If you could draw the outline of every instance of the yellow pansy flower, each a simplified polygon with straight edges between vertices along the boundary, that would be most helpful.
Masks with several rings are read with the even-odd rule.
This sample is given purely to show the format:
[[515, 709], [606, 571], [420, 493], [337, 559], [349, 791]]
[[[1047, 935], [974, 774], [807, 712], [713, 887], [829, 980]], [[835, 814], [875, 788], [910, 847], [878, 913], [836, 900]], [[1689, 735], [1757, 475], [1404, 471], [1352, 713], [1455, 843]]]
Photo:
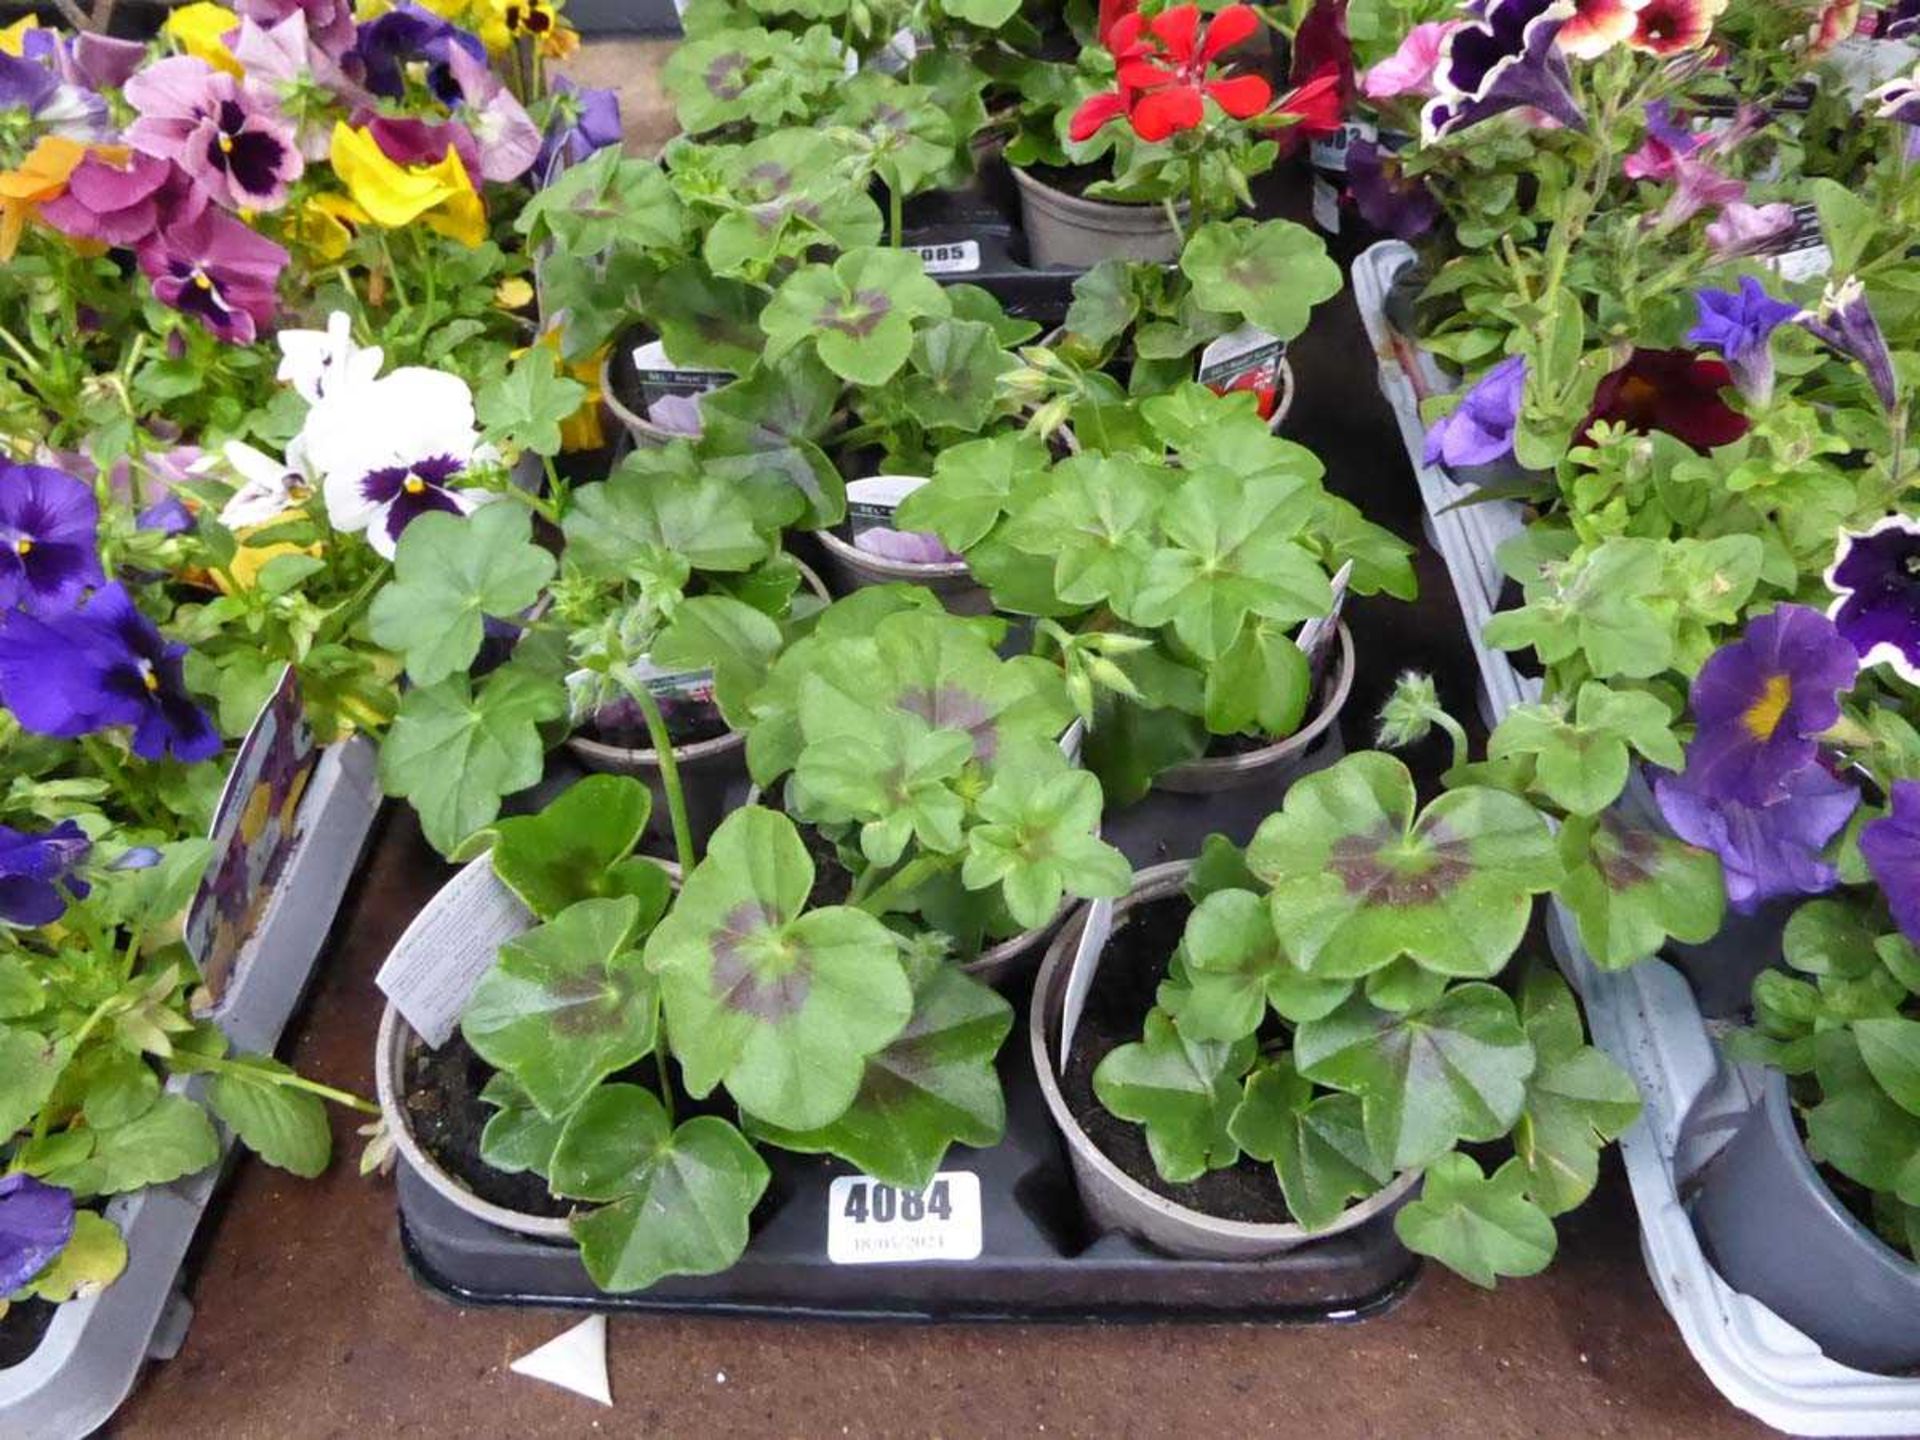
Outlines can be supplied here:
[[[42, 136], [17, 169], [0, 173], [0, 261], [12, 259], [26, 225], [37, 216], [39, 205], [63, 193], [70, 175], [89, 151], [86, 144], [56, 135]], [[126, 151], [102, 147], [103, 154], [112, 153], [124, 157]]]
[[350, 247], [357, 229], [372, 223], [366, 211], [345, 194], [324, 193], [308, 197], [293, 214], [289, 236], [322, 263], [333, 263], [342, 258]]
[[354, 201], [377, 224], [390, 229], [401, 228], [416, 220], [468, 247], [479, 245], [487, 236], [484, 206], [451, 145], [443, 159], [432, 165], [402, 165], [387, 156], [369, 131], [336, 122], [330, 149], [330, 162]]
[[526, 38], [532, 40], [539, 52], [548, 59], [566, 59], [579, 49], [579, 35], [560, 15], [561, 6], [551, 0], [471, 0], [471, 25], [490, 52], [497, 54], [508, 50], [517, 39]]
[[41, 28], [36, 16], [31, 13], [8, 25], [0, 28], [0, 54], [16, 57], [23, 56], [25, 38], [31, 31]]
[[515, 276], [503, 280], [497, 285], [495, 293], [495, 305], [504, 310], [517, 311], [531, 305], [536, 295], [532, 284], [523, 277]]
[[239, 18], [234, 12], [209, 0], [194, 0], [194, 2], [173, 10], [161, 30], [186, 53], [236, 77], [243, 77], [244, 69], [225, 44], [225, 38], [239, 27]]

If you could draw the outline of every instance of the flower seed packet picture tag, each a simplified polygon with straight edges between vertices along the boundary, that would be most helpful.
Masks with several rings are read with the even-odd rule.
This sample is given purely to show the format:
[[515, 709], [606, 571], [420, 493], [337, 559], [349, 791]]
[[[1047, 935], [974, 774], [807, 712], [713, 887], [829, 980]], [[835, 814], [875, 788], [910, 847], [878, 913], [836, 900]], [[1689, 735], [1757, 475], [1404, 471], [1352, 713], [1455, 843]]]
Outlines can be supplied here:
[[698, 398], [733, 382], [737, 377], [729, 371], [683, 367], [675, 364], [668, 356], [661, 341], [653, 340], [636, 347], [631, 355], [638, 382], [643, 409], [649, 421], [660, 428], [678, 433], [699, 434]]
[[[714, 697], [714, 672], [710, 669], [688, 670], [660, 666], [645, 655], [637, 657], [629, 668], [630, 677], [642, 684], [659, 705], [669, 730], [684, 734], [717, 722], [725, 728]], [[582, 706], [581, 697], [604, 680], [593, 671], [582, 669], [570, 673], [566, 682], [570, 695], [575, 697], [574, 712], [578, 716], [585, 707], [602, 726], [612, 723], [643, 734], [646, 721], [631, 698], [617, 694], [609, 703]], [[652, 749], [650, 738], [635, 748]]]
[[1243, 390], [1255, 393], [1261, 418], [1270, 419], [1278, 403], [1281, 373], [1288, 342], [1260, 327], [1248, 323], [1210, 343], [1202, 352], [1197, 365], [1196, 379], [1220, 395]]
[[217, 1009], [231, 979], [241, 950], [272, 893], [298, 838], [297, 809], [318, 754], [293, 668], [288, 665], [240, 745], [209, 829], [212, 851], [205, 874], [188, 909], [183, 938], [203, 974], [211, 1000], [208, 1009]]
[[928, 483], [924, 476], [882, 475], [848, 482], [846, 486], [847, 504], [846, 534], [857, 549], [883, 559], [912, 564], [947, 564], [960, 559], [933, 534], [895, 529], [894, 514], [908, 496]]

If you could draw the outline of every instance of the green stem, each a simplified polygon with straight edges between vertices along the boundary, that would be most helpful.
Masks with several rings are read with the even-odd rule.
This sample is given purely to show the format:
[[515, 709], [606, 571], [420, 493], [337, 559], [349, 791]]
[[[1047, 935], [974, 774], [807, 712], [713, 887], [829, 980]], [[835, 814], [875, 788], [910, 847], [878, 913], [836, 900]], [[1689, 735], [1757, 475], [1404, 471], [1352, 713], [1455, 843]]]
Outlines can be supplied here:
[[303, 1091], [361, 1113], [376, 1116], [381, 1113], [378, 1105], [349, 1092], [308, 1079], [294, 1072], [281, 1073], [214, 1056], [198, 1055], [192, 1058], [191, 1068], [217, 1074], [222, 1073], [238, 1074], [255, 1083], [266, 1082], [279, 1086]]
[[658, 1078], [658, 1089], [669, 1127], [675, 1125], [676, 1109], [669, 1067], [670, 1047], [668, 1040], [665, 1016], [661, 1015], [657, 1020], [656, 1037], [654, 1052]]
[[656, 699], [646, 687], [634, 679], [627, 667], [621, 665], [615, 673], [617, 682], [642, 711], [654, 750], [659, 759], [662, 787], [666, 792], [677, 857], [683, 879], [691, 873], [696, 863], [696, 854], [672, 740]]
[[1448, 735], [1451, 741], [1453, 753], [1453, 768], [1461, 767], [1469, 763], [1471, 752], [1470, 742], [1463, 726], [1443, 709], [1436, 709], [1431, 717]]
[[889, 198], [890, 245], [896, 249], [901, 248], [903, 233], [903, 196], [901, 187], [896, 179], [889, 179], [887, 186]]
[[893, 901], [911, 892], [927, 881], [957, 863], [959, 857], [944, 855], [921, 855], [903, 865], [878, 886], [863, 894], [857, 884], [849, 902], [873, 916], [882, 915]]
[[96, 736], [89, 735], [79, 738], [82, 751], [106, 777], [117, 795], [143, 824], [162, 830], [169, 828], [166, 818], [155, 811], [146, 795], [131, 779], [110, 745]]

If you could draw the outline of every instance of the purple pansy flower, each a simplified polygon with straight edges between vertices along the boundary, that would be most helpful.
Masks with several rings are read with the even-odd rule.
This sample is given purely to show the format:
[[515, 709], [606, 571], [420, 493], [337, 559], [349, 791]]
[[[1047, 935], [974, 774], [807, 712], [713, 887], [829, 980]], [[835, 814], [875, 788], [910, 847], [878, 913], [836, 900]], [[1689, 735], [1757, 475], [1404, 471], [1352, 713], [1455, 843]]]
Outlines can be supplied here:
[[68, 35], [38, 25], [27, 30], [21, 40], [21, 56], [50, 69], [62, 83], [81, 91], [93, 92], [121, 88], [147, 57], [145, 44], [86, 31]]
[[1698, 727], [1687, 752], [1685, 780], [1698, 793], [1758, 807], [1768, 804], [1782, 795], [1792, 776], [1815, 762], [1820, 736], [1840, 719], [1839, 694], [1852, 686], [1859, 665], [1853, 649], [1826, 616], [1805, 606], [1784, 605], [1751, 621], [1741, 638], [1717, 650], [1693, 681], [1689, 702]]
[[405, 65], [416, 60], [428, 61], [427, 80], [433, 95], [450, 108], [461, 100], [461, 91], [448, 62], [453, 48], [463, 49], [473, 58], [485, 63], [487, 51], [477, 36], [414, 4], [403, 3], [359, 27], [356, 43], [347, 56], [348, 73], [356, 73], [368, 90], [384, 98], [401, 98], [405, 92]]
[[1887, 663], [1907, 682], [1920, 685], [1920, 521], [1894, 514], [1881, 520], [1863, 534], [1841, 533], [1833, 565], [1824, 573], [1827, 586], [1837, 595], [1827, 614], [1858, 655], [1862, 667]]
[[209, 209], [188, 223], [160, 231], [137, 252], [140, 268], [150, 278], [156, 296], [164, 303], [196, 318], [218, 338], [233, 344], [251, 344], [277, 313], [276, 282], [290, 259], [286, 250], [231, 216]]
[[1889, 814], [1864, 825], [1859, 838], [1860, 850], [1873, 877], [1879, 885], [1900, 930], [1911, 941], [1920, 945], [1920, 781], [1908, 779], [1893, 782]]
[[356, 30], [352, 0], [236, 0], [234, 8], [243, 21], [251, 21], [262, 29], [271, 30], [298, 15], [303, 34], [329, 58], [337, 59], [355, 44]]
[[41, 203], [40, 217], [63, 234], [119, 247], [138, 248], [162, 230], [191, 222], [207, 207], [208, 195], [172, 161], [137, 151], [130, 152], [124, 165], [94, 150], [73, 171], [62, 194]]
[[617, 94], [612, 89], [579, 87], [564, 76], [554, 76], [549, 87], [555, 98], [552, 114], [532, 171], [541, 184], [551, 183], [557, 158], [564, 157], [566, 164], [578, 164], [602, 148], [620, 143], [623, 134]]
[[297, 142], [307, 161], [318, 161], [328, 156], [334, 107], [313, 103], [312, 88], [318, 86], [350, 107], [373, 107], [375, 98], [347, 77], [336, 52], [312, 37], [306, 16], [297, 8], [269, 25], [243, 15], [237, 37], [230, 44], [231, 53], [244, 69], [250, 90], [269, 90], [284, 100], [293, 99]]
[[72, 874], [85, 860], [91, 845], [84, 831], [72, 820], [66, 820], [45, 832], [31, 835], [0, 824], [0, 920], [19, 926], [33, 927], [52, 924], [65, 913], [69, 898], [84, 898], [90, 888]]
[[58, 469], [0, 462], [0, 609], [22, 606], [40, 610], [70, 604], [86, 588], [105, 581], [97, 550], [98, 503], [90, 486]]
[[290, 185], [302, 175], [305, 163], [291, 121], [265, 95], [194, 56], [175, 56], [155, 62], [130, 79], [123, 94], [140, 114], [125, 132], [128, 143], [147, 154], [173, 160], [220, 204], [230, 209], [273, 210], [285, 203]]
[[195, 524], [193, 513], [177, 495], [169, 494], [139, 512], [136, 522], [136, 528], [143, 531], [155, 532], [171, 537], [191, 532]]
[[1723, 261], [1766, 252], [1773, 243], [1791, 232], [1796, 223], [1792, 206], [1784, 202], [1772, 202], [1756, 206], [1737, 200], [1727, 203], [1717, 218], [1706, 226], [1705, 235], [1716, 259]]
[[0, 1297], [20, 1289], [41, 1273], [68, 1243], [74, 1229], [76, 1208], [71, 1192], [18, 1172], [0, 1177]]
[[37, 130], [78, 140], [106, 139], [111, 130], [110, 113], [105, 101], [90, 88], [65, 81], [41, 59], [0, 54], [0, 111], [25, 110]]
[[1442, 42], [1441, 58], [1435, 72], [1436, 97], [1423, 109], [1423, 126], [1428, 140], [1459, 131], [1511, 109], [1531, 106], [1570, 128], [1585, 129], [1585, 117], [1572, 93], [1567, 64], [1556, 43], [1560, 29], [1576, 12], [1575, 0], [1470, 0], [1466, 17]]
[[1722, 864], [1728, 900], [1739, 913], [1750, 914], [1766, 901], [1783, 896], [1822, 893], [1837, 884], [1839, 872], [1820, 857], [1823, 850], [1846, 825], [1860, 802], [1858, 790], [1835, 779], [1815, 763], [1793, 773], [1774, 802], [1755, 807], [1702, 789], [1689, 770], [1686, 776], [1662, 775], [1655, 783], [1656, 798], [1664, 818], [1682, 840], [1717, 854]]
[[1355, 139], [1347, 150], [1347, 186], [1359, 214], [1368, 224], [1403, 241], [1412, 241], [1429, 231], [1439, 215], [1439, 205], [1423, 181], [1403, 176], [1398, 162], [1371, 140]]
[[461, 47], [454, 47], [449, 53], [449, 69], [463, 96], [459, 112], [478, 152], [477, 177], [497, 183], [509, 183], [530, 171], [542, 145], [541, 133], [519, 101], [485, 62], [476, 59]]
[[1856, 276], [1829, 286], [1817, 310], [1800, 312], [1798, 322], [1824, 344], [1861, 365], [1881, 405], [1891, 415], [1898, 407], [1898, 393], [1892, 358], [1882, 332], [1866, 298], [1864, 286]]
[[1427, 431], [1424, 463], [1463, 467], [1491, 464], [1511, 455], [1529, 368], [1524, 356], [1511, 356], [1482, 376], [1452, 413], [1433, 423]]
[[1774, 299], [1755, 277], [1743, 276], [1736, 291], [1701, 290], [1695, 293], [1699, 321], [1686, 337], [1689, 343], [1717, 349], [1726, 361], [1740, 391], [1755, 405], [1766, 405], [1772, 394], [1776, 374], [1770, 340], [1775, 329], [1797, 316], [1796, 307]]
[[169, 754], [185, 763], [208, 759], [221, 749], [220, 736], [186, 689], [183, 672], [184, 645], [169, 643], [136, 607], [124, 587], [116, 582], [97, 590], [84, 606], [44, 618], [17, 611], [0, 616], [0, 697], [27, 731], [57, 738], [73, 738], [110, 727], [133, 727], [132, 751], [143, 759], [158, 760]]

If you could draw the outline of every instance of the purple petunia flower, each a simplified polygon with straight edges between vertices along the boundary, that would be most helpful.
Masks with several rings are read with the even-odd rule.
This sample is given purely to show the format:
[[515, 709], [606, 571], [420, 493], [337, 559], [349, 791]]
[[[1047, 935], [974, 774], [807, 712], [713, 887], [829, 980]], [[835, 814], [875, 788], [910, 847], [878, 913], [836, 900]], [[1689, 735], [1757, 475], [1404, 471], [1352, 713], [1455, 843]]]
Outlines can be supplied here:
[[1456, 410], [1431, 425], [1427, 431], [1424, 463], [1461, 467], [1488, 465], [1511, 455], [1529, 369], [1524, 356], [1512, 356], [1486, 373], [1465, 395]]
[[1784, 792], [1792, 777], [1815, 762], [1819, 736], [1839, 721], [1839, 694], [1852, 686], [1859, 665], [1853, 649], [1824, 614], [1804, 606], [1784, 605], [1751, 621], [1742, 637], [1712, 654], [1694, 680], [1689, 700], [1698, 728], [1687, 752], [1685, 776], [1688, 786], [1700, 794], [1755, 806], [1768, 805]]
[[295, 126], [269, 98], [194, 56], [177, 56], [155, 62], [130, 79], [123, 94], [140, 114], [125, 132], [128, 143], [147, 154], [173, 160], [218, 203], [230, 209], [273, 210], [284, 204], [290, 187], [303, 173], [305, 160], [296, 142]]
[[405, 94], [405, 66], [416, 59], [428, 62], [427, 80], [434, 97], [450, 108], [461, 100], [461, 90], [448, 61], [453, 48], [464, 49], [471, 57], [485, 63], [486, 49], [477, 36], [414, 4], [403, 3], [359, 27], [357, 38], [346, 58], [347, 67], [374, 95], [397, 99]]
[[1435, 76], [1436, 96], [1423, 110], [1423, 127], [1428, 140], [1461, 130], [1509, 110], [1531, 106], [1570, 128], [1585, 129], [1585, 116], [1573, 95], [1567, 64], [1556, 43], [1560, 29], [1576, 12], [1575, 0], [1470, 0], [1467, 17], [1444, 40]]
[[105, 581], [97, 550], [98, 503], [91, 487], [58, 469], [0, 462], [0, 608], [23, 606], [38, 610], [68, 605], [86, 588]]
[[1877, 107], [1874, 112], [1877, 118], [1892, 121], [1907, 127], [1906, 154], [1908, 159], [1920, 158], [1920, 75], [1899, 76], [1872, 91], [1866, 99]]
[[1664, 775], [1655, 781], [1655, 794], [1664, 818], [1682, 840], [1715, 853], [1721, 860], [1729, 903], [1742, 914], [1751, 914], [1766, 901], [1782, 896], [1823, 893], [1838, 882], [1838, 871], [1820, 857], [1823, 850], [1846, 825], [1861, 801], [1858, 790], [1835, 779], [1815, 763], [1794, 772], [1774, 801], [1756, 807], [1704, 790], [1693, 778], [1691, 764], [1685, 776]]
[[19, 926], [31, 927], [52, 924], [65, 914], [69, 898], [84, 898], [90, 887], [72, 874], [85, 860], [91, 844], [77, 822], [67, 819], [46, 832], [31, 835], [0, 824], [0, 920]]
[[1909, 940], [1920, 945], [1920, 781], [1908, 779], [1893, 782], [1889, 814], [1862, 827], [1859, 843], [1863, 858], [1886, 899], [1898, 927]]
[[1778, 327], [1797, 316], [1797, 308], [1772, 298], [1756, 277], [1743, 276], [1736, 291], [1701, 290], [1695, 293], [1699, 322], [1686, 338], [1689, 343], [1717, 349], [1726, 361], [1738, 388], [1754, 405], [1764, 405], [1771, 399], [1776, 375], [1770, 337]]
[[564, 76], [555, 76], [549, 86], [556, 100], [532, 173], [541, 184], [551, 183], [556, 157], [564, 157], [567, 164], [578, 164], [602, 148], [620, 143], [623, 134], [617, 94], [612, 89], [579, 87]]
[[1398, 162], [1371, 140], [1355, 139], [1347, 150], [1347, 185], [1359, 214], [1368, 224], [1403, 241], [1412, 241], [1429, 231], [1439, 216], [1439, 205], [1423, 181], [1407, 178], [1401, 173]]
[[22, 1172], [0, 1176], [0, 1297], [20, 1289], [42, 1272], [68, 1243], [74, 1229], [76, 1208], [71, 1191], [46, 1184]]
[[1825, 573], [1825, 582], [1837, 597], [1826, 613], [1858, 655], [1862, 667], [1887, 663], [1908, 683], [1920, 684], [1920, 522], [1899, 514], [1885, 517], [1863, 534], [1841, 533], [1834, 563]]
[[221, 749], [220, 736], [186, 689], [183, 671], [184, 645], [170, 644], [136, 607], [124, 587], [116, 582], [97, 590], [83, 607], [44, 618], [17, 611], [0, 616], [0, 697], [25, 730], [58, 738], [73, 738], [107, 728], [133, 727], [132, 750], [143, 759], [158, 760], [169, 754], [185, 763], [208, 759]]
[[1817, 310], [1803, 312], [1797, 317], [1800, 324], [1824, 344], [1861, 365], [1882, 407], [1890, 414], [1898, 409], [1898, 392], [1893, 363], [1885, 338], [1866, 298], [1864, 286], [1856, 276], [1829, 286]]
[[1737, 200], [1727, 203], [1717, 218], [1706, 226], [1705, 235], [1716, 259], [1722, 261], [1765, 253], [1773, 243], [1791, 232], [1796, 223], [1792, 206], [1784, 202], [1772, 202], [1757, 206]]
[[199, 320], [210, 332], [230, 344], [251, 344], [277, 311], [276, 283], [290, 258], [286, 250], [231, 216], [209, 209], [187, 224], [160, 231], [138, 251], [138, 261], [160, 301]]

